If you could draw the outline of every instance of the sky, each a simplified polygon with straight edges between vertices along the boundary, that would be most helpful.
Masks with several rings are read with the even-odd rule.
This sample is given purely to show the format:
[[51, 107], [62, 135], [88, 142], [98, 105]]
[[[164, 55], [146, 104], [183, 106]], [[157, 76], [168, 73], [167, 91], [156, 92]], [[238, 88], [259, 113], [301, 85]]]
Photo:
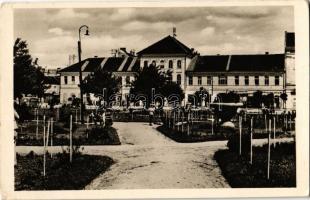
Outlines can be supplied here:
[[83, 36], [86, 31], [82, 30], [82, 59], [96, 56], [100, 57], [111, 56], [111, 50], [125, 47], [129, 50], [133, 49], [137, 52], [168, 35], [172, 35], [173, 27], [176, 27], [177, 39], [189, 47], [194, 48], [202, 55], [227, 54], [258, 54], [267, 52], [272, 53], [284, 53], [284, 31], [294, 31], [294, 15], [293, 7], [276, 6], [260, 7], [255, 6], [249, 7], [238, 7], [197, 7], [175, 8], [97, 8], [61, 9], [57, 8], [49, 9], [16, 9], [14, 13], [14, 36], [27, 41], [29, 50], [33, 58], [38, 58], [40, 66], [51, 68], [66, 67], [69, 63], [69, 55], [75, 54], [77, 59], [77, 44], [79, 27], [84, 24], [89, 26], [89, 36]]

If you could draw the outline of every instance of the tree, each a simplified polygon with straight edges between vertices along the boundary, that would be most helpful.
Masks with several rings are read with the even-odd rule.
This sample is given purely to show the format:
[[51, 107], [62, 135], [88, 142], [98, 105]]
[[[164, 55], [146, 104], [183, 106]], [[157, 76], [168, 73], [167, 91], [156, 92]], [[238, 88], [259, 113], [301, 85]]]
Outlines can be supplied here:
[[251, 99], [251, 104], [252, 106], [257, 108], [261, 108], [261, 107], [263, 100], [263, 96], [261, 91], [257, 91], [253, 93], [253, 97]]
[[[184, 99], [184, 93], [182, 89], [179, 84], [176, 83], [171, 81], [171, 72], [161, 72], [157, 66], [153, 64], [143, 68], [138, 74], [135, 81], [133, 81], [130, 91], [131, 96], [142, 96], [146, 98], [147, 102], [146, 101], [147, 106], [149, 106], [152, 100], [152, 95], [159, 94], [160, 94], [164, 97], [168, 98], [173, 96], [177, 98], [181, 101]], [[155, 91], [155, 94], [152, 94], [152, 91]], [[136, 102], [139, 99], [135, 99]]]
[[19, 38], [17, 38], [14, 44], [13, 52], [14, 54], [14, 97], [20, 97], [24, 94], [29, 94], [36, 95], [41, 98], [44, 94], [45, 85], [44, 87], [44, 73], [42, 72], [42, 68], [37, 65], [37, 58], [35, 63], [32, 62], [32, 58], [27, 47], [27, 43]]
[[287, 95], [284, 91], [283, 93], [281, 93], [280, 97], [284, 103], [284, 108], [286, 108]]
[[269, 94], [263, 96], [263, 102], [265, 106], [265, 107], [270, 108], [272, 108], [274, 103], [274, 95], [273, 93], [269, 93]]
[[114, 76], [112, 72], [104, 71], [100, 69], [98, 69], [93, 73], [88, 75], [83, 81], [83, 91], [87, 93], [92, 93], [95, 95], [100, 96], [102, 97], [104, 89], [105, 91], [103, 99], [108, 103], [115, 100], [115, 95], [119, 92], [121, 85], [121, 77], [118, 77]]

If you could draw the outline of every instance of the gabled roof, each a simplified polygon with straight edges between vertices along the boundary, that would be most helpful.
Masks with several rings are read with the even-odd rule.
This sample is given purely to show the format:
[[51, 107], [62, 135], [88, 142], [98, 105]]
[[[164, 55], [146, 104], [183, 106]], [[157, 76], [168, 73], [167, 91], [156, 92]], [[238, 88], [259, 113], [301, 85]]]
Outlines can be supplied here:
[[121, 71], [124, 72], [136, 72], [139, 68], [140, 59], [135, 59], [132, 57], [103, 57], [99, 58], [95, 57], [97, 58], [88, 58], [78, 63], [76, 63], [72, 65], [60, 70], [59, 73], [66, 72], [79, 72], [80, 68], [83, 66], [84, 69], [83, 72], [93, 72], [100, 68], [103, 70], [113, 72]]
[[174, 37], [173, 37], [169, 35], [168, 36], [142, 50], [139, 53], [138, 51], [138, 55], [143, 55], [152, 54], [150, 55], [159, 54], [181, 54], [188, 55], [192, 53], [192, 50], [188, 47], [182, 43]]
[[258, 55], [221, 55], [203, 56], [199, 56], [196, 62], [192, 68], [186, 71], [199, 72], [280, 72], [284, 71], [284, 63], [285, 59], [284, 54], [260, 54]]

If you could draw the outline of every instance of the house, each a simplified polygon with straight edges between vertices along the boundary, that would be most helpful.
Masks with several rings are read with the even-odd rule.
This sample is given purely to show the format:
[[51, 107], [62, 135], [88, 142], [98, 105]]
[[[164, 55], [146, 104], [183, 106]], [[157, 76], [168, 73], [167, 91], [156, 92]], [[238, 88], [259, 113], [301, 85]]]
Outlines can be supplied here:
[[[122, 77], [122, 84], [120, 92], [122, 97], [120, 98], [125, 99], [127, 94], [129, 94], [130, 84], [134, 79], [135, 75], [139, 69], [140, 65], [139, 60], [137, 57], [130, 55], [126, 55], [119, 57], [100, 57], [88, 58], [80, 62], [67, 67], [59, 71], [61, 77], [60, 84], [61, 82], [60, 97], [60, 102], [64, 104], [68, 103], [68, 99], [73, 96], [80, 97], [79, 78], [79, 71], [82, 67], [82, 77], [83, 79], [90, 74], [94, 72], [98, 69], [100, 69], [112, 72], [115, 76]], [[82, 100], [86, 101], [86, 95], [84, 95]]]
[[78, 78], [80, 66], [83, 70], [83, 78], [88, 74], [95, 71], [99, 66], [110, 71], [117, 76], [122, 77], [122, 84], [121, 95], [123, 101], [129, 92], [130, 87], [130, 83], [139, 69], [154, 64], [162, 71], [169, 72], [171, 80], [179, 84], [185, 93], [185, 98], [184, 103], [188, 102], [195, 92], [202, 87], [208, 90], [210, 94], [214, 95], [225, 92], [233, 91], [238, 93], [245, 97], [251, 96], [255, 91], [259, 90], [266, 94], [270, 93], [274, 93], [276, 107], [283, 107], [283, 103], [280, 97], [281, 93], [287, 93], [288, 97], [286, 104], [287, 108], [295, 108], [295, 54], [294, 33], [285, 32], [285, 49], [283, 54], [271, 54], [267, 52], [260, 54], [228, 55], [200, 55], [192, 49], [181, 42], [174, 36], [167, 36], [160, 40], [139, 51], [136, 56], [129, 54], [124, 51], [126, 55], [119, 57], [95, 58], [89, 58], [61, 70], [61, 90], [60, 94], [62, 103], [65, 103], [67, 98], [72, 94], [79, 95]]

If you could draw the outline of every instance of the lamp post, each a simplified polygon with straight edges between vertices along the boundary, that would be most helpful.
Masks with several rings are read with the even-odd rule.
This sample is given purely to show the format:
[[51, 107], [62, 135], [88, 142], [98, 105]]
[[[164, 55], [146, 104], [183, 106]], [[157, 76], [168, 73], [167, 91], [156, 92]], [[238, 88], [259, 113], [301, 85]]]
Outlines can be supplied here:
[[[82, 78], [82, 64], [79, 70], [79, 74], [80, 90], [80, 109], [81, 119], [81, 123], [84, 124], [84, 115], [83, 98], [82, 81], [83, 81]], [[86, 30], [84, 35], [88, 36], [89, 34], [89, 30], [88, 26], [84, 25], [83, 25], [79, 28], [79, 32], [78, 49], [78, 54], [79, 64], [81, 61], [81, 51], [82, 53], [81, 46], [81, 31], [84, 27]]]

